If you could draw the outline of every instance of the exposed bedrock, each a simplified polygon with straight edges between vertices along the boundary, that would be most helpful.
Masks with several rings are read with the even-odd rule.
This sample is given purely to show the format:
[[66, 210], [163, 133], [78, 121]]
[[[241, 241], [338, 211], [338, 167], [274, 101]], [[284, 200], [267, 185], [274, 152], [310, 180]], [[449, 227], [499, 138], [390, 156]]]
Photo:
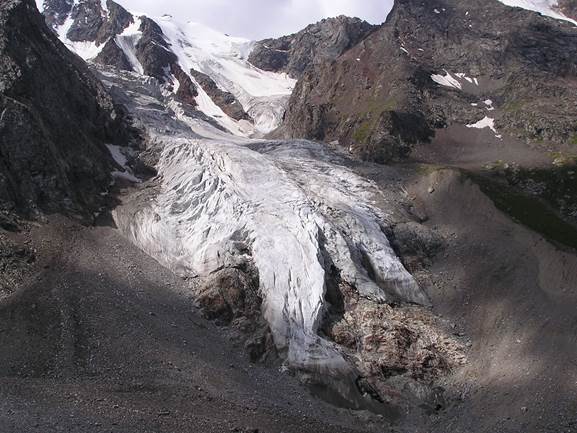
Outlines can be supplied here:
[[196, 81], [211, 98], [214, 103], [223, 110], [224, 113], [236, 120], [251, 120], [250, 116], [245, 111], [240, 103], [232, 93], [223, 90], [207, 75], [199, 71], [193, 70], [189, 71]]
[[354, 46], [378, 27], [357, 18], [351, 18], [343, 16], [332, 18], [327, 18], [315, 24], [310, 25], [298, 33], [276, 39], [268, 39], [257, 42], [249, 56], [249, 61], [262, 70], [287, 73], [294, 78], [300, 78], [304, 72], [318, 64], [332, 61], [348, 49]]
[[0, 3], [0, 203], [3, 208], [18, 210], [26, 213], [64, 211], [90, 214], [99, 210], [103, 199], [100, 193], [107, 191], [111, 181], [111, 172], [115, 166], [104, 144], [122, 141], [128, 144], [131, 136], [122, 116], [122, 111], [116, 108], [104, 87], [92, 74], [82, 60], [70, 53], [47, 26], [32, 0], [10, 0]]
[[[434, 131], [452, 125], [487, 128], [490, 124], [497, 139], [530, 141], [533, 145], [548, 143], [557, 148], [567, 146], [577, 137], [575, 78], [577, 74], [577, 29], [570, 23], [542, 16], [534, 12], [506, 6], [496, 0], [486, 2], [443, 0], [424, 2], [417, 0], [397, 0], [385, 24], [332, 62], [322, 62], [300, 79], [292, 96], [283, 125], [275, 135], [289, 137], [308, 137], [328, 142], [337, 141], [358, 157], [384, 162], [405, 157], [419, 144], [427, 143], [434, 136]], [[482, 120], [495, 123], [478, 124]]]

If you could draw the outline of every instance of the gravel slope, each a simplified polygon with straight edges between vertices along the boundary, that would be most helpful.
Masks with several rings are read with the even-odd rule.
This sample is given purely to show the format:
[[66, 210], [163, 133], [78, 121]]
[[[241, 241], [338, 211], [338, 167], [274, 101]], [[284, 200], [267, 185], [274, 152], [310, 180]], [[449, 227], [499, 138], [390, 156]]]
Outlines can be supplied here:
[[277, 432], [338, 432], [369, 431], [372, 422], [382, 422], [380, 417], [337, 409], [313, 398], [289, 375], [272, 368], [250, 364], [245, 357], [243, 349], [226, 335], [226, 331], [203, 319], [193, 305], [185, 282], [177, 278], [124, 239], [117, 230], [107, 226], [87, 228], [60, 217], [53, 217], [49, 222], [10, 236], [16, 243], [26, 245], [36, 253], [36, 260], [15, 292], [0, 301], [0, 408], [0, 432], [5, 433], [54, 432], [178, 432], [191, 431], [214, 432], [242, 431]]

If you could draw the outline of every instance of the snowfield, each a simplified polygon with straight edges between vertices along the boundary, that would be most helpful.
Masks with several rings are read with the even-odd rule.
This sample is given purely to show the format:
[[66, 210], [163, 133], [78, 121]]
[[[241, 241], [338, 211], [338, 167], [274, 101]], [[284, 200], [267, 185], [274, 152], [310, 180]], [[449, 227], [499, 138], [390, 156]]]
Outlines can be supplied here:
[[[246, 39], [227, 36], [200, 24], [191, 22], [181, 23], [169, 15], [156, 19], [171, 46], [172, 51], [177, 55], [179, 64], [184, 71], [197, 70], [210, 76], [220, 88], [233, 94], [241, 104], [246, 112], [255, 120], [255, 132], [263, 134], [270, 132], [280, 124], [286, 103], [297, 81], [285, 75], [261, 70], [251, 65], [247, 59], [253, 46], [252, 42]], [[239, 123], [228, 117], [198, 86], [200, 95], [197, 99], [202, 112], [211, 116], [232, 132], [240, 132], [232, 125]]]

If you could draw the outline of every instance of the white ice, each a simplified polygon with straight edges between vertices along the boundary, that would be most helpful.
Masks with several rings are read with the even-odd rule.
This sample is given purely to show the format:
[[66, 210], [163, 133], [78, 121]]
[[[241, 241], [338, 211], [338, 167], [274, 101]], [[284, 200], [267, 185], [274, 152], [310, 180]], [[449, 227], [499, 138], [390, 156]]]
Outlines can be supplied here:
[[326, 293], [327, 272], [334, 270], [362, 296], [379, 302], [395, 300], [427, 304], [427, 298], [396, 256], [385, 234], [385, 229], [392, 222], [386, 212], [386, 201], [374, 183], [356, 174], [322, 144], [305, 141], [272, 141], [248, 139], [223, 132], [198, 119], [188, 118], [176, 112], [189, 131], [176, 133], [167, 129], [163, 122], [148, 123], [150, 139], [163, 148], [158, 168], [159, 191], [156, 196], [135, 209], [135, 213], [115, 213], [116, 223], [137, 245], [175, 272], [188, 276], [207, 276], [223, 268], [250, 262], [257, 268], [263, 303], [262, 312], [270, 327], [276, 344], [292, 366], [306, 368], [317, 367], [341, 370], [349, 368], [336, 346], [318, 336], [319, 327], [327, 308]]

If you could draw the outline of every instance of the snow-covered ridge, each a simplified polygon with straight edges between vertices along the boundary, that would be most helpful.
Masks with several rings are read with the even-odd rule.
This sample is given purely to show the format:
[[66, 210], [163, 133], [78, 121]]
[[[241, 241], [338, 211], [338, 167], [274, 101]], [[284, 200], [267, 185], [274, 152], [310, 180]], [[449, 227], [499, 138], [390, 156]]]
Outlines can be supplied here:
[[[151, 17], [160, 27], [171, 51], [176, 55], [178, 64], [196, 86], [199, 94], [195, 99], [199, 109], [233, 134], [246, 136], [263, 135], [273, 130], [280, 124], [285, 108], [296, 82], [287, 75], [260, 70], [249, 63], [247, 59], [254, 45], [250, 40], [233, 37], [220, 33], [198, 23], [190, 22], [181, 22], [168, 14], [160, 17]], [[234, 95], [244, 109], [254, 121], [252, 124], [244, 120], [238, 121], [228, 116], [206, 93], [190, 73], [192, 68], [209, 76], [221, 89]], [[139, 14], [132, 14], [134, 23], [124, 29], [122, 33], [113, 37], [115, 43], [124, 53], [134, 72], [144, 74], [144, 69], [136, 56], [136, 47], [142, 35], [140, 31], [141, 21]], [[70, 13], [63, 25], [54, 28], [62, 42], [71, 50], [87, 61], [92, 60], [100, 54], [106, 44], [90, 41], [78, 42], [69, 40], [68, 34], [74, 22]], [[167, 72], [167, 80], [174, 82], [173, 92], [178, 90], [178, 80]], [[108, 14], [105, 0], [102, 0], [102, 14]], [[73, 8], [78, 6], [78, 0], [72, 3]]]
[[558, 0], [498, 0], [503, 4], [514, 7], [519, 7], [525, 9], [534, 11], [546, 16], [548, 16], [557, 19], [569, 21], [576, 25], [577, 25], [577, 21], [574, 20], [562, 14], [558, 7], [559, 3]]
[[[252, 42], [246, 39], [228, 36], [195, 22], [182, 23], [170, 16], [163, 16], [155, 20], [160, 26], [173, 51], [177, 56], [179, 64], [184, 71], [197, 70], [210, 76], [220, 88], [233, 94], [255, 122], [256, 132], [267, 133], [277, 127], [281, 120], [285, 104], [297, 81], [284, 74], [263, 71], [250, 64], [247, 59], [253, 46]], [[201, 111], [215, 118], [228, 129], [235, 132], [237, 122], [225, 115], [198, 86], [201, 93], [197, 99]]]

